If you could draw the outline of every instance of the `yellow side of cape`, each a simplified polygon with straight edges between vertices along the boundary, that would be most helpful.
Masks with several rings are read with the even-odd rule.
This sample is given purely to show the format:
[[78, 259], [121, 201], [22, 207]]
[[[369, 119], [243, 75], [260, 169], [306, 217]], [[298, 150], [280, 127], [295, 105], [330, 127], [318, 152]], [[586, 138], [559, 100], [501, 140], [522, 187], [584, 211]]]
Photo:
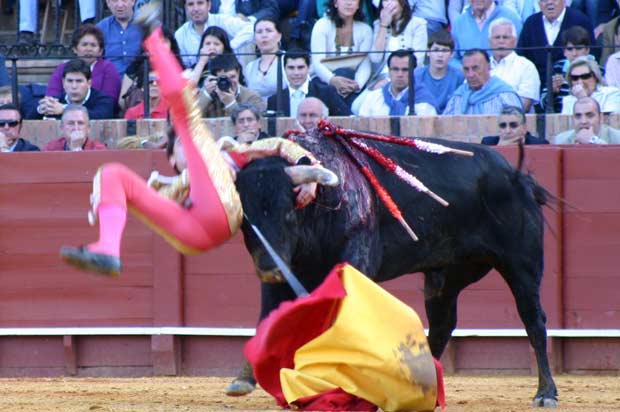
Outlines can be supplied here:
[[387, 292], [353, 267], [345, 264], [342, 268], [342, 282], [347, 292], [333, 325], [324, 333], [297, 350], [294, 360], [296, 369], [281, 369], [280, 376], [283, 392], [289, 404], [293, 404], [297, 399], [314, 395], [339, 387], [346, 392], [369, 401], [386, 411], [431, 411], [435, 408], [437, 396], [436, 370], [421, 321], [415, 311]]

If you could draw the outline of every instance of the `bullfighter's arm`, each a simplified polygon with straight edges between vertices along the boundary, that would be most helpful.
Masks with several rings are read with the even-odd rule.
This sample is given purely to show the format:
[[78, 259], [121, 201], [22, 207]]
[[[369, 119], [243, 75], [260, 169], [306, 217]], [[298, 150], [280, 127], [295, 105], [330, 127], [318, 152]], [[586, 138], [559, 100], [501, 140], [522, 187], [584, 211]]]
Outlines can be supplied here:
[[293, 165], [302, 163], [305, 164], [319, 165], [320, 163], [311, 152], [302, 147], [293, 141], [277, 137], [263, 139], [257, 140], [248, 144], [240, 144], [228, 149], [231, 152], [243, 155], [247, 160], [247, 162], [254, 160], [271, 156], [279, 156], [286, 160]]
[[161, 175], [156, 171], [152, 172], [147, 184], [157, 191], [162, 196], [183, 205], [187, 206], [186, 203], [188, 199], [190, 184], [189, 179], [189, 175], [185, 169], [180, 175], [170, 177], [168, 176]]

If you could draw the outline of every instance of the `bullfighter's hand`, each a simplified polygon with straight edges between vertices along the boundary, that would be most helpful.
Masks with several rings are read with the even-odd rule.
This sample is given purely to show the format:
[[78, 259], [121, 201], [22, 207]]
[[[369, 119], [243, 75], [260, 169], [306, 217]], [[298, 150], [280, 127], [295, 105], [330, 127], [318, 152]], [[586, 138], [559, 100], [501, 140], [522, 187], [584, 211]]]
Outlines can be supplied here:
[[306, 206], [316, 198], [317, 182], [309, 182], [297, 186], [292, 190], [297, 193], [296, 202], [296, 207], [300, 209]]

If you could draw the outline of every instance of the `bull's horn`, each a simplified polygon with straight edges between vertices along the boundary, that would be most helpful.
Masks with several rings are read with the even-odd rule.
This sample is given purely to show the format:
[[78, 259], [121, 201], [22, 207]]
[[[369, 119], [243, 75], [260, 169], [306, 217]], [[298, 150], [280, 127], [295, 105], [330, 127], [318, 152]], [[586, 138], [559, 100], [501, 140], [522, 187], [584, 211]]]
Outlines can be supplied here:
[[339, 183], [339, 179], [335, 173], [323, 167], [319, 166], [298, 165], [294, 166], [285, 167], [285, 172], [289, 175], [294, 185], [297, 185], [305, 183], [314, 182], [327, 186], [337, 186]]

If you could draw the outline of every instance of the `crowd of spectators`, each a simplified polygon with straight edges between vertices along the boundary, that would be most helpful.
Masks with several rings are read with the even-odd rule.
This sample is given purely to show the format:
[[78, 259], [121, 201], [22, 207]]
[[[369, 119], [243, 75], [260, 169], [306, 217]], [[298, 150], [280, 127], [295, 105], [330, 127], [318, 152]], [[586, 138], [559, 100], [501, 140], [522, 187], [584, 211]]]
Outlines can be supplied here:
[[[165, 32], [165, 37], [195, 89], [204, 117], [231, 117], [238, 139], [246, 140], [265, 136], [258, 126], [262, 114], [296, 117], [302, 129], [328, 116], [371, 116], [498, 114], [498, 135], [484, 141], [499, 144], [521, 140], [528, 144], [547, 142], [530, 134], [525, 127], [525, 113], [564, 113], [573, 115], [575, 124], [590, 113], [604, 119], [608, 114], [620, 112], [620, 34], [620, 0], [319, 0], [184, 0], [186, 22]], [[143, 33], [133, 20], [138, 9], [150, 0], [106, 0], [108, 16], [95, 23], [95, 1], [80, 0], [81, 21], [73, 33], [70, 46], [75, 57], [56, 66], [46, 85], [22, 85], [13, 92], [4, 57], [0, 56], [0, 140], [3, 150], [31, 150], [32, 145], [18, 137], [22, 119], [60, 119], [62, 137], [53, 146], [54, 150], [100, 149], [77, 123], [94, 119], [125, 118], [167, 118], [168, 104], [159, 94], [157, 73], [150, 71], [141, 46]], [[36, 44], [37, 22], [37, 0], [20, 0], [19, 44]], [[591, 137], [562, 138], [562, 142], [614, 143], [608, 129], [590, 121]], [[20, 97], [17, 115], [14, 109], [13, 95]]]

